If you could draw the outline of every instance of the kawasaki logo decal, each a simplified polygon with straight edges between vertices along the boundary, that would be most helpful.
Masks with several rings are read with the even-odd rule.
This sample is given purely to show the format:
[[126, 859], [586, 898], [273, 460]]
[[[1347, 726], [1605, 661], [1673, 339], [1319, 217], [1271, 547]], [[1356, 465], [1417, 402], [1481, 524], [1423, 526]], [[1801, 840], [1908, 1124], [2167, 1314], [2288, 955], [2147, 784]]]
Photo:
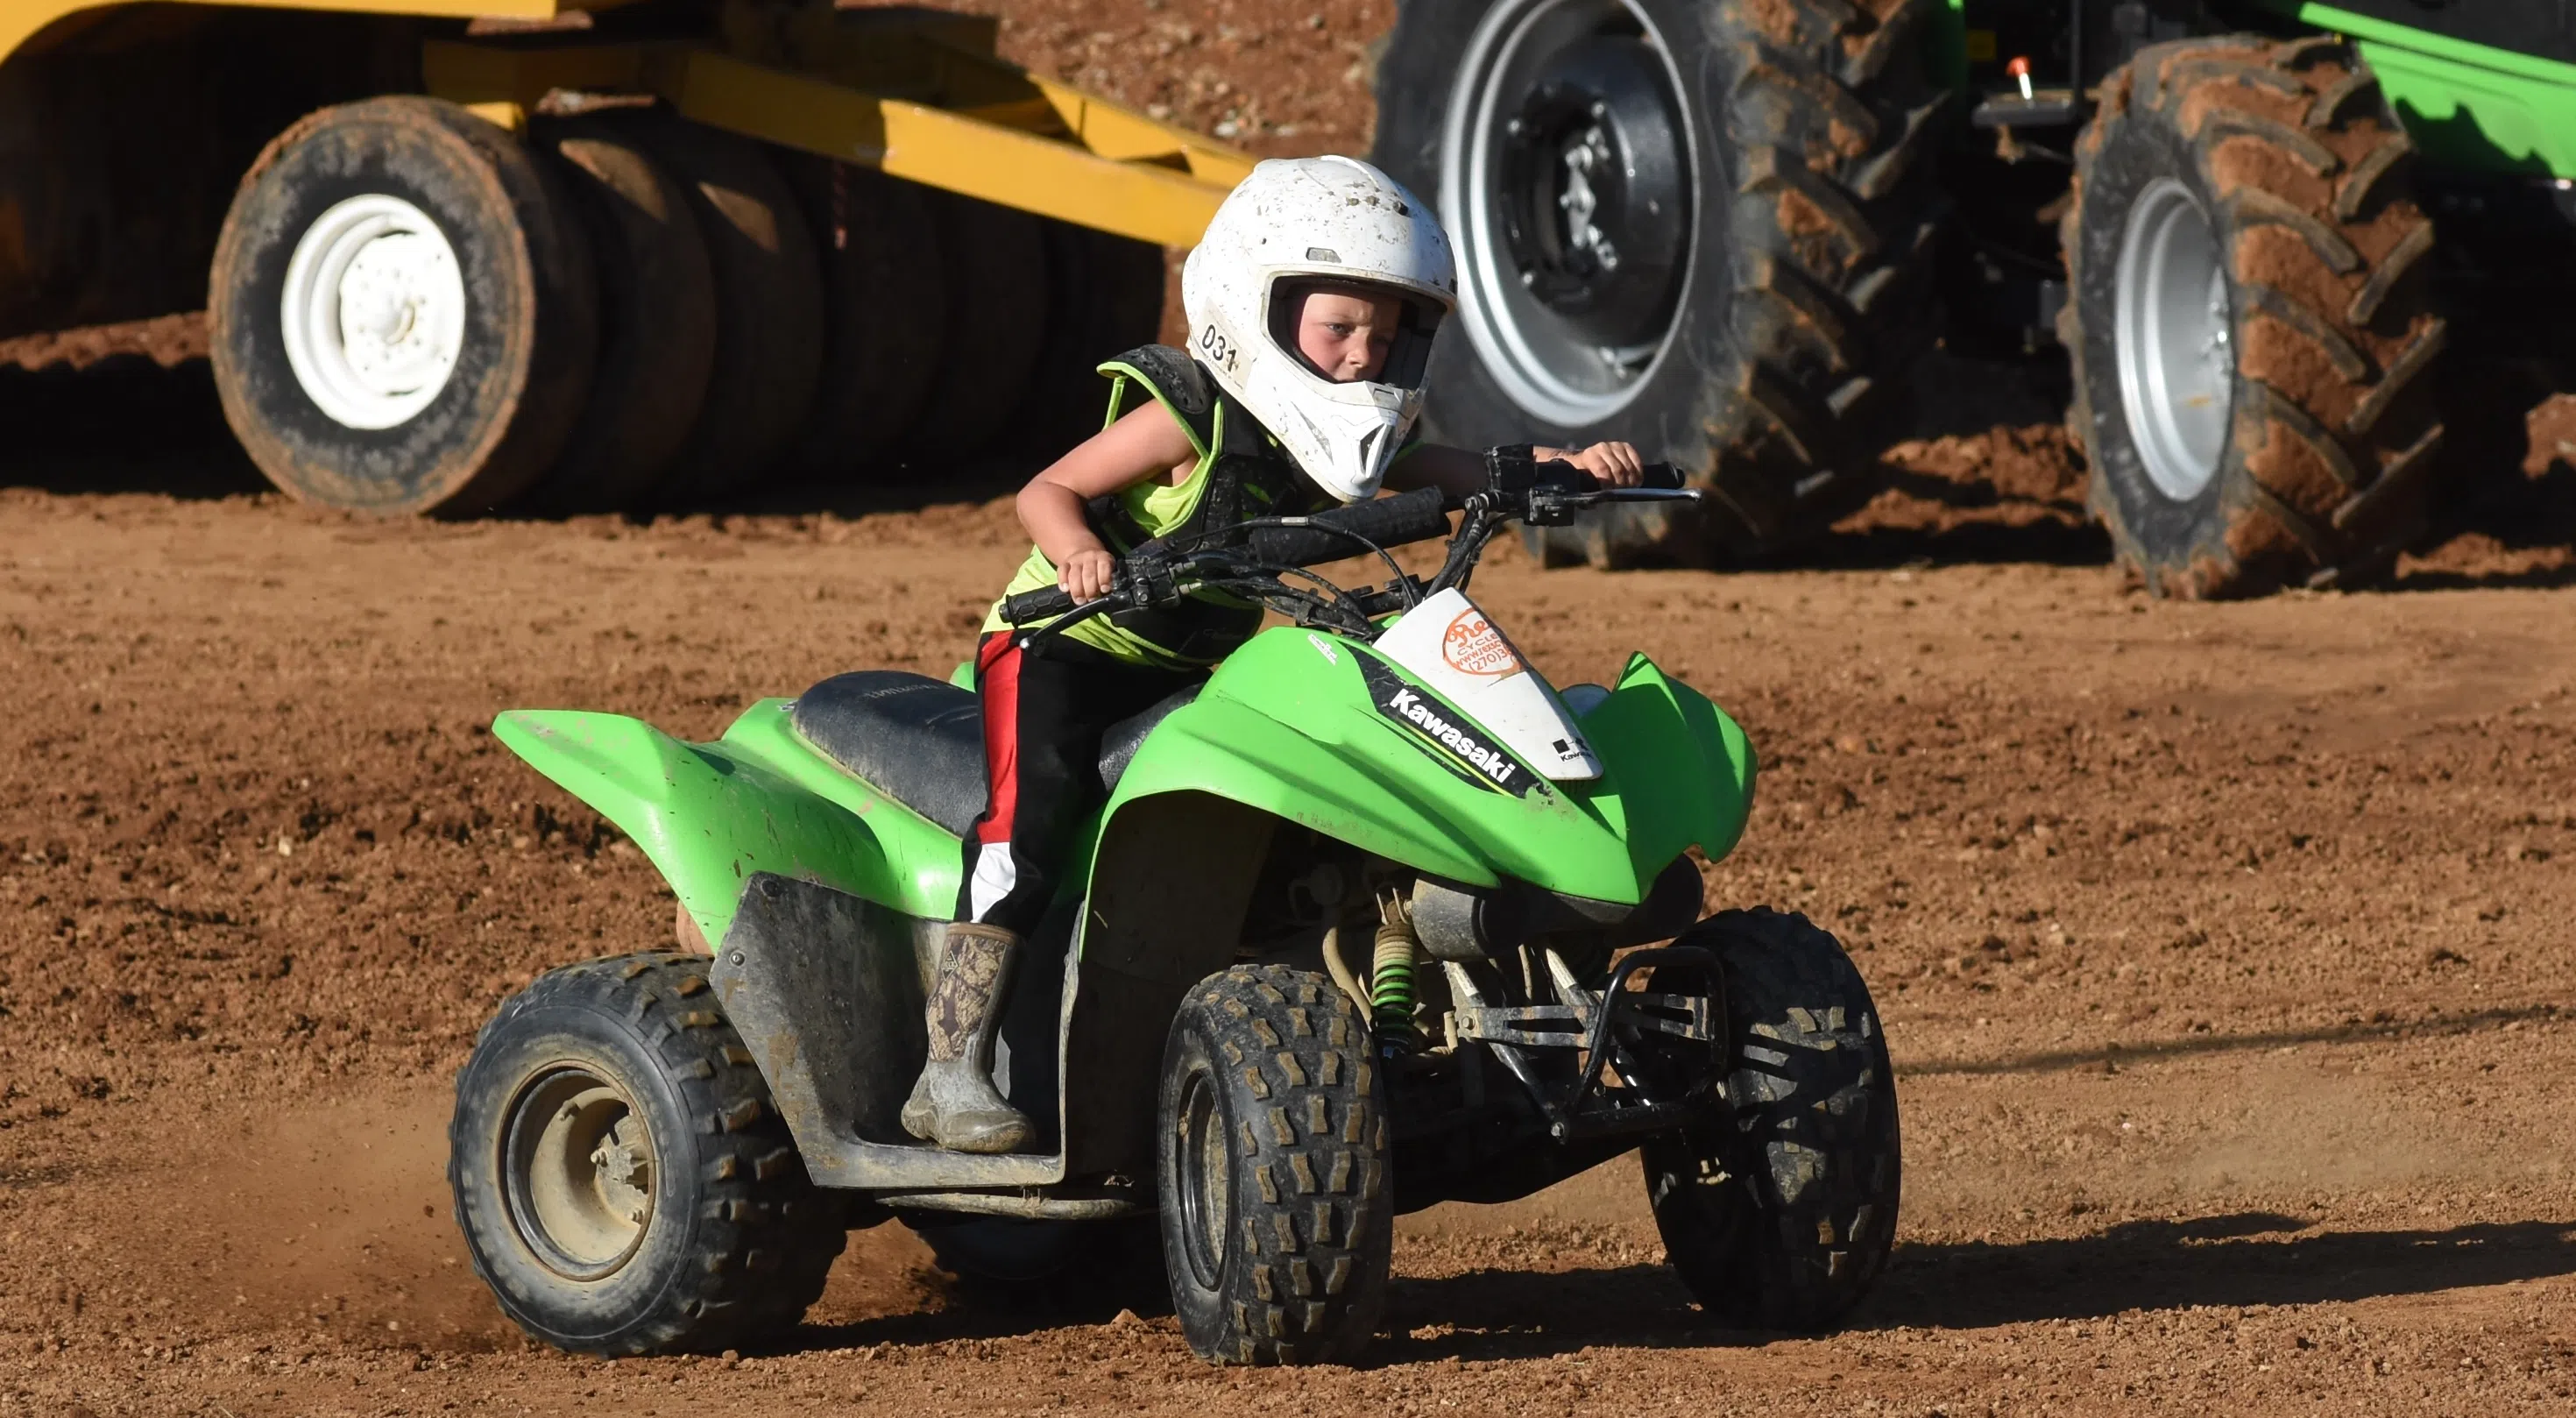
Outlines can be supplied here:
[[1385, 717], [1402, 725], [1440, 752], [1434, 756], [1481, 785], [1506, 793], [1525, 795], [1534, 789], [1543, 790], [1543, 780], [1499, 746], [1486, 742], [1467, 727], [1464, 715], [1416, 686], [1406, 683], [1372, 656], [1361, 656], [1358, 661], [1374, 707]]

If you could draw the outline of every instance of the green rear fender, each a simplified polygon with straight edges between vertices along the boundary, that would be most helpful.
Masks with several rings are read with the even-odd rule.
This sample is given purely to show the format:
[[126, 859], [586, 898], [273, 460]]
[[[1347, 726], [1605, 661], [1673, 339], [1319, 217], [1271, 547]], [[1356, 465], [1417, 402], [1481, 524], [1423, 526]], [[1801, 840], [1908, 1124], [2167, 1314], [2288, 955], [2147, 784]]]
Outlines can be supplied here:
[[632, 717], [590, 712], [515, 710], [496, 718], [494, 735], [542, 774], [590, 806], [628, 835], [657, 867], [709, 942], [720, 942], [731, 923], [745, 878], [757, 870], [817, 882], [917, 915], [943, 916], [953, 907], [960, 866], [957, 838], [838, 770], [802, 744], [788, 727], [786, 699], [755, 703], [715, 744], [684, 743]]
[[1740, 837], [1754, 788], [1755, 758], [1742, 730], [1705, 698], [1638, 656], [1582, 724], [1606, 768], [1602, 779], [1514, 795], [1477, 781], [1374, 707], [1357, 665], [1364, 651], [1350, 642], [1282, 627], [1262, 634], [1228, 661], [1196, 700], [1163, 720], [1127, 769], [1103, 819], [1105, 837], [1126, 805], [1161, 793], [1198, 792], [1245, 804], [1430, 874], [1470, 885], [1491, 885], [1504, 875], [1598, 901], [1637, 902], [1661, 870], [1691, 845], [1722, 857]]

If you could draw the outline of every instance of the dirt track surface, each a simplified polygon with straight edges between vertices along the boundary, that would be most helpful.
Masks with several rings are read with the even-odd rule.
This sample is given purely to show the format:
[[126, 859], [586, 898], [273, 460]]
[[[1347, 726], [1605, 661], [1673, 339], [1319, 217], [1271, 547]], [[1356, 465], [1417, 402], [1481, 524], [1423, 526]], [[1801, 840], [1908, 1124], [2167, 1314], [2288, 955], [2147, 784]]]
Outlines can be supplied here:
[[1560, 680], [1604, 676], [1640, 647], [1739, 714], [1766, 756], [1748, 843], [1713, 879], [1726, 901], [1802, 908], [1843, 935], [1878, 994], [1902, 1081], [1910, 1180], [1896, 1266], [1846, 1334], [1813, 1340], [1708, 1330], [1665, 1270], [1628, 1161], [1509, 1208], [1443, 1208], [1403, 1223], [1392, 1324], [1364, 1369], [1239, 1373], [1198, 1365], [1165, 1317], [996, 1313], [965, 1302], [899, 1227], [860, 1234], [808, 1325], [743, 1358], [600, 1362], [526, 1348], [463, 1266], [441, 1178], [447, 1083], [495, 1000], [553, 964], [665, 942], [670, 904], [640, 855], [486, 737], [498, 708], [571, 705], [625, 711], [703, 738], [749, 701], [858, 665], [945, 672], [1022, 546], [1001, 504], [630, 523], [371, 524], [310, 512], [203, 472], [203, 498], [0, 489], [0, 763], [0, 1413], [292, 1414], [1207, 1411], [1212, 1404], [1394, 1412], [2566, 1412], [2576, 1401], [2576, 1147], [2560, 1092], [2576, 1065], [2576, 591], [2510, 585], [2567, 578], [2470, 537], [2418, 563], [2399, 592], [2185, 606], [2122, 592], [2043, 428], [1910, 448], [1912, 473], [1819, 552], [1838, 571], [1544, 575], [1505, 552], [1478, 593]]
[[[784, 497], [775, 510], [716, 519], [383, 526], [314, 513], [251, 490], [195, 368], [135, 383], [0, 377], [0, 676], [0, 1415], [1019, 1413], [1037, 1411], [1623, 1414], [2565, 1413], [2576, 1407], [2576, 1138], [2558, 1094], [2576, 1058], [2576, 590], [2569, 560], [2576, 405], [2530, 427], [2532, 490], [2407, 563], [2399, 591], [2213, 607], [2145, 601], [2108, 569], [2051, 406], [1995, 409], [1991, 373], [1925, 374], [1926, 438], [1897, 452], [1895, 488], [1815, 551], [1815, 571], [1544, 575], [1502, 553], [1477, 593], [1559, 680], [1604, 676], [1638, 648], [1712, 693], [1750, 727], [1766, 765], [1747, 845], [1712, 877], [1722, 900], [1803, 909], [1842, 935], [1877, 993], [1900, 1072], [1910, 1180], [1895, 1267], [1846, 1333], [1819, 1340], [1710, 1330], [1666, 1271], [1628, 1160], [1507, 1208], [1441, 1208], [1401, 1223], [1391, 1323], [1362, 1369], [1242, 1372], [1200, 1366], [1165, 1316], [979, 1308], [896, 1226], [858, 1234], [808, 1324], [753, 1354], [604, 1364], [524, 1345], [465, 1267], [441, 1175], [450, 1079], [495, 1001], [557, 963], [666, 943], [669, 897], [619, 834], [497, 749], [483, 727], [506, 706], [610, 708], [705, 738], [752, 699], [862, 665], [946, 672], [1023, 545], [998, 504], [871, 512], [900, 494]], [[1385, 0], [1002, 0], [1006, 53], [1267, 152], [1365, 149], [1367, 55]]]

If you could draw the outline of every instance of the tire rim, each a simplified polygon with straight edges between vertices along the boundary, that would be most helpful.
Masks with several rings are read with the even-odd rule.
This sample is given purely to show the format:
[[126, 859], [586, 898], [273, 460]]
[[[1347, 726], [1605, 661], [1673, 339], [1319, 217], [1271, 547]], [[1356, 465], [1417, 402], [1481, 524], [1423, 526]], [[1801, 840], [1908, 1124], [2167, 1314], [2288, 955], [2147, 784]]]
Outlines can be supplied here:
[[586, 1067], [565, 1064], [543, 1073], [523, 1088], [511, 1107], [504, 1133], [504, 1172], [511, 1219], [518, 1235], [547, 1267], [575, 1281], [598, 1280], [616, 1271], [635, 1253], [652, 1223], [655, 1208], [654, 1153], [649, 1129], [623, 1090]]
[[2166, 177], [2151, 184], [2137, 198], [2127, 221], [2117, 268], [2114, 340], [2124, 413], [2151, 483], [2167, 497], [2179, 502], [2198, 498], [2215, 477], [2226, 446], [2233, 392], [2232, 317], [2224, 257], [2206, 211], [2184, 184]]
[[1185, 1257], [1200, 1289], [1215, 1289], [1220, 1280], [1224, 1257], [1232, 1235], [1231, 1196], [1231, 1155], [1212, 1074], [1202, 1067], [1192, 1072], [1184, 1082], [1181, 1103], [1175, 1120], [1177, 1176]]
[[1489, 11], [1470, 39], [1445, 118], [1439, 199], [1462, 255], [1462, 322], [1486, 366], [1519, 408], [1569, 428], [1599, 422], [1630, 403], [1673, 342], [1691, 267], [1691, 235], [1696, 222], [1693, 133], [1678, 97], [1683, 87], [1668, 48], [1642, 12], [1621, 0], [1506, 0]]
[[304, 393], [322, 412], [348, 428], [367, 430], [388, 429], [411, 419], [437, 398], [453, 373], [463, 343], [466, 299], [459, 261], [447, 237], [424, 211], [396, 196], [369, 194], [343, 200], [322, 213], [299, 239], [287, 266], [280, 308], [285, 355]]

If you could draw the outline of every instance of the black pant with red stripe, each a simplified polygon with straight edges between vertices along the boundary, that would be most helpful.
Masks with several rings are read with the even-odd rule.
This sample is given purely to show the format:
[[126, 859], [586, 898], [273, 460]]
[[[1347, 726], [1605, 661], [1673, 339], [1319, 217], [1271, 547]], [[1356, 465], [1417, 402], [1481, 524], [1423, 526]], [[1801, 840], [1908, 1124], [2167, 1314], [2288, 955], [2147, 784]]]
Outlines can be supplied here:
[[989, 794], [987, 808], [964, 840], [964, 866], [955, 918], [1027, 933], [1036, 927], [1055, 893], [1057, 875], [1085, 816], [1107, 797], [1098, 765], [1106, 729], [1205, 677], [1206, 671], [1168, 671], [1120, 660], [1082, 643], [1049, 636], [1034, 652], [1022, 649], [1013, 633], [993, 632], [982, 637], [976, 658], [977, 690], [982, 700]]

